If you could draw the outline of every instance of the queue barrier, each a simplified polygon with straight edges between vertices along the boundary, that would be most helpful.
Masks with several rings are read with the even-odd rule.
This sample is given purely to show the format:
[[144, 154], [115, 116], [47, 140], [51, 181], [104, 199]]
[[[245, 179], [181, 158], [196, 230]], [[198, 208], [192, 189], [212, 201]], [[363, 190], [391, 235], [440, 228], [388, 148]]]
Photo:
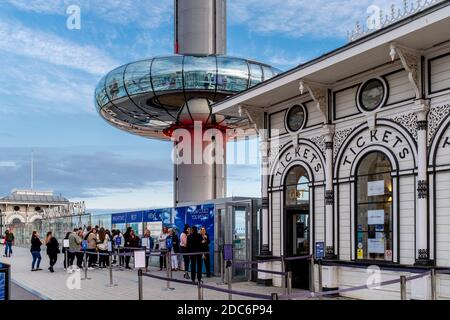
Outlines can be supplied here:
[[[267, 295], [248, 292], [235, 290], [231, 290], [223, 288], [216, 287], [199, 282], [196, 284], [190, 281], [178, 279], [172, 279], [152, 274], [146, 273], [141, 273], [143, 274], [138, 273], [138, 277], [146, 276], [147, 277], [163, 281], [169, 281], [181, 284], [192, 286], [197, 286], [199, 291], [198, 299], [202, 301], [204, 297], [203, 294], [203, 289], [207, 289], [209, 290], [231, 294], [253, 298], [263, 300], [272, 300], [274, 295]], [[142, 292], [142, 282], [143, 281], [139, 280], [139, 292]], [[142, 300], [143, 298], [140, 294], [138, 299]]]

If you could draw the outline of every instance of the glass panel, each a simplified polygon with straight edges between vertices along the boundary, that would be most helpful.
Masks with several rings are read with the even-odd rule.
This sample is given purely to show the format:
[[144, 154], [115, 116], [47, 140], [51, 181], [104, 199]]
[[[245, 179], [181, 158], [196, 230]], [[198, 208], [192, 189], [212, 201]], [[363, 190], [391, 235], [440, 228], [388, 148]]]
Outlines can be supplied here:
[[107, 75], [106, 84], [106, 89], [108, 96], [109, 97], [111, 101], [127, 96], [123, 80], [124, 73], [126, 66], [122, 66], [112, 71]]
[[[247, 232], [246, 227], [247, 211], [245, 207], [235, 207], [234, 212], [233, 242], [234, 252], [233, 251], [234, 260], [239, 261], [247, 261]], [[241, 268], [234, 268], [234, 276], [245, 276], [245, 269]]]
[[274, 77], [276, 74], [273, 69], [267, 66], [262, 66], [262, 67], [264, 74], [264, 81], [268, 80]]
[[292, 227], [293, 225], [293, 240], [294, 246], [292, 246], [293, 250], [292, 254], [295, 256], [298, 255], [309, 255], [309, 246], [310, 248], [309, 241], [309, 215], [305, 214], [296, 214], [292, 216], [293, 221]]
[[309, 207], [309, 196], [310, 198], [309, 190], [309, 180], [308, 175], [304, 168], [299, 166], [293, 168], [289, 171], [287, 175], [285, 185], [286, 183], [286, 206], [297, 206], [299, 205]]
[[106, 105], [109, 101], [108, 97], [106, 93], [105, 86], [105, 82], [106, 76], [100, 80], [100, 81], [96, 89], [96, 94], [95, 92], [96, 98], [96, 100], [98, 108], [100, 108]]
[[250, 85], [253, 86], [254, 86], [262, 82], [263, 80], [263, 74], [261, 66], [256, 64], [250, 63], [249, 64], [250, 68], [250, 72], [251, 76], [250, 77]]
[[150, 79], [150, 72], [151, 60], [144, 60], [146, 61], [141, 61], [128, 65], [125, 71], [125, 84], [128, 92], [130, 96], [133, 95], [150, 92], [152, 91]]
[[200, 57], [186, 56], [184, 62], [184, 81], [185, 89], [196, 89], [211, 90], [215, 90], [216, 86], [216, 74], [217, 70], [216, 61], [216, 57]]
[[249, 71], [248, 66], [246, 61], [241, 59], [225, 57], [218, 57], [218, 74], [217, 78], [218, 86], [218, 90], [225, 91], [235, 92], [239, 92], [248, 89]]
[[182, 66], [183, 56], [172, 56], [174, 57], [155, 58], [152, 67], [151, 73], [154, 91], [163, 91], [178, 90], [183, 89], [182, 76]]

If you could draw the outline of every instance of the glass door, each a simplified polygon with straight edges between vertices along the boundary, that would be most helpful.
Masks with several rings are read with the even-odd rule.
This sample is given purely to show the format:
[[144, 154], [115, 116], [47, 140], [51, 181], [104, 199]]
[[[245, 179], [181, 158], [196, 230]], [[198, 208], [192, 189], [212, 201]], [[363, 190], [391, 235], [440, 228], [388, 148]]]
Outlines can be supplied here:
[[[250, 204], [232, 204], [232, 238], [234, 261], [237, 262], [251, 261], [251, 232], [249, 228], [251, 219]], [[249, 280], [251, 273], [247, 269], [237, 266], [233, 266], [233, 280]]]

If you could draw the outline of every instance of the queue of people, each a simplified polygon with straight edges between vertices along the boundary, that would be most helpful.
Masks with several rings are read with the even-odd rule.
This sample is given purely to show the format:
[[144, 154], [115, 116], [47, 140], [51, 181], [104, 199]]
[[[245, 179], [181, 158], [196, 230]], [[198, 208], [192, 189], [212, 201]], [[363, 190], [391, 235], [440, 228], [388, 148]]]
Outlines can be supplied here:
[[[87, 267], [89, 271], [95, 268], [105, 268], [111, 266], [108, 253], [112, 254], [112, 265], [118, 265], [130, 269], [131, 254], [134, 250], [145, 249], [146, 253], [145, 266], [147, 271], [149, 266], [149, 254], [154, 250], [159, 252], [159, 263], [160, 271], [167, 268], [166, 254], [170, 252], [170, 266], [172, 271], [183, 271], [185, 279], [190, 279], [194, 282], [202, 280], [203, 267], [205, 268], [207, 277], [211, 276], [210, 263], [210, 239], [205, 227], [199, 229], [195, 226], [190, 226], [186, 224], [182, 232], [179, 236], [174, 228], [164, 227], [155, 242], [149, 230], [145, 230], [142, 240], [130, 226], [123, 235], [120, 230], [108, 230], [97, 226], [93, 227], [77, 228], [65, 235], [64, 242], [69, 244], [60, 250], [60, 244], [50, 230], [43, 240], [37, 231], [33, 231], [31, 238], [31, 245], [30, 250], [32, 258], [31, 272], [41, 271], [40, 265], [42, 260], [41, 247], [45, 246], [49, 261], [48, 271], [53, 273], [60, 253], [67, 255], [63, 260], [64, 269], [69, 273], [83, 269], [84, 253], [87, 252]], [[5, 234], [5, 256], [11, 256], [14, 237], [13, 233], [8, 230]]]

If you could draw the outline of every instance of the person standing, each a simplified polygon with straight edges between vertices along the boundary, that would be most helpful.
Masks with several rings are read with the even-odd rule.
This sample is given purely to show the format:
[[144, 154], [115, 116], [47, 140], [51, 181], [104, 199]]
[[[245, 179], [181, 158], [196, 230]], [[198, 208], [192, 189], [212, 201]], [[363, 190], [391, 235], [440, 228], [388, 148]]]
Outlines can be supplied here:
[[98, 250], [100, 254], [99, 262], [99, 266], [101, 269], [104, 268], [109, 267], [109, 258], [107, 254], [108, 254], [108, 242], [110, 241], [110, 237], [109, 236], [106, 232], [104, 228], [101, 228], [98, 234], [99, 242], [97, 246]]
[[56, 238], [53, 236], [51, 231], [47, 233], [45, 241], [47, 249], [47, 254], [49, 258], [49, 263], [50, 265], [48, 269], [52, 274], [54, 272], [54, 268], [53, 268], [57, 261], [58, 254], [60, 253], [59, 248], [59, 244]]
[[[193, 226], [191, 229], [191, 234], [188, 236], [187, 243], [190, 253], [196, 253], [201, 252], [203, 238], [198, 232], [197, 227]], [[201, 282], [202, 276], [202, 255], [193, 254], [190, 256], [191, 266], [191, 279], [194, 284], [197, 284], [196, 280], [196, 276], [199, 283]]]
[[[122, 266], [124, 265], [124, 256], [119, 254], [124, 252], [125, 241], [124, 237], [120, 231], [121, 230], [116, 230], [116, 233], [113, 238], [113, 243], [119, 256], [118, 257], [119, 261], [119, 265]], [[119, 244], [117, 244], [117, 238], [121, 239]], [[114, 259], [113, 264], [117, 263], [116, 262], [116, 259]]]
[[14, 241], [14, 234], [8, 228], [5, 232], [5, 252], [4, 257], [11, 257], [12, 253], [12, 248]]
[[173, 228], [172, 228], [170, 229], [169, 230], [169, 234], [168, 239], [170, 238], [172, 243], [171, 244], [171, 267], [172, 271], [178, 271], [178, 264], [179, 264], [178, 260], [178, 256], [180, 252], [179, 239]]
[[211, 277], [210, 264], [210, 239], [205, 227], [202, 227], [200, 233], [202, 237], [201, 248], [201, 252], [205, 252], [205, 254], [203, 254], [202, 259], [205, 265], [206, 273], [207, 277], [209, 278]]
[[149, 257], [148, 254], [150, 254], [153, 249], [154, 245], [154, 241], [152, 237], [151, 238], [151, 234], [150, 230], [147, 229], [144, 234], [143, 240], [144, 239], [148, 239], [146, 243], [146, 246], [144, 247], [144, 242], [140, 245], [143, 247], [145, 248], [146, 254], [146, 259], [145, 257], [146, 264], [145, 262], [146, 268], [146, 272], [148, 272], [149, 261]]
[[[67, 270], [69, 264], [70, 265], [71, 265], [69, 261], [70, 261], [69, 256], [69, 252], [68, 248], [64, 247], [64, 245], [63, 244], [62, 253], [64, 255], [64, 259], [63, 263], [64, 267], [64, 270]], [[71, 232], [67, 232], [65, 237], [64, 240], [68, 240], [71, 234]], [[66, 251], [67, 253], [67, 262], [66, 259]]]
[[92, 228], [89, 233], [85, 236], [84, 240], [87, 240], [88, 247], [86, 251], [87, 251], [88, 255], [88, 270], [92, 270], [97, 261], [97, 253], [96, 255], [97, 249], [98, 237], [97, 233], [97, 229], [93, 228]]
[[184, 277], [185, 279], [189, 279], [189, 271], [188, 273], [189, 267], [189, 259], [190, 261], [189, 255], [186, 254], [190, 251], [188, 251], [187, 242], [188, 235], [190, 234], [190, 225], [186, 224], [183, 232], [180, 236], [180, 250], [183, 255], [184, 265], [184, 272], [185, 270]]
[[162, 271], [163, 267], [166, 268], [167, 268], [166, 262], [167, 246], [168, 229], [167, 227], [163, 227], [162, 233], [160, 235], [158, 239], [159, 248], [160, 252], [160, 269], [158, 270]]
[[74, 272], [71, 269], [75, 262], [75, 257], [76, 259], [76, 264], [78, 269], [82, 269], [83, 254], [84, 253], [80, 252], [80, 247], [82, 243], [82, 239], [79, 235], [80, 233], [78, 229], [74, 229], [74, 230], [69, 236], [69, 244], [68, 259], [69, 264], [68, 269], [67, 267], [69, 273]]
[[41, 249], [42, 242], [41, 241], [39, 235], [37, 231], [33, 231], [31, 239], [31, 246], [30, 251], [32, 255], [32, 270], [30, 271], [41, 271], [40, 264], [42, 258], [40, 253]]
[[[127, 237], [125, 237], [125, 244], [126, 248], [130, 248], [129, 249], [130, 254], [132, 252], [136, 249], [139, 248], [140, 241], [139, 237], [135, 235], [135, 233], [133, 229], [132, 228], [129, 232], [129, 236]], [[125, 268], [127, 269], [131, 269], [131, 267], [129, 265], [131, 258], [132, 257], [128, 254], [129, 255], [125, 256]]]

